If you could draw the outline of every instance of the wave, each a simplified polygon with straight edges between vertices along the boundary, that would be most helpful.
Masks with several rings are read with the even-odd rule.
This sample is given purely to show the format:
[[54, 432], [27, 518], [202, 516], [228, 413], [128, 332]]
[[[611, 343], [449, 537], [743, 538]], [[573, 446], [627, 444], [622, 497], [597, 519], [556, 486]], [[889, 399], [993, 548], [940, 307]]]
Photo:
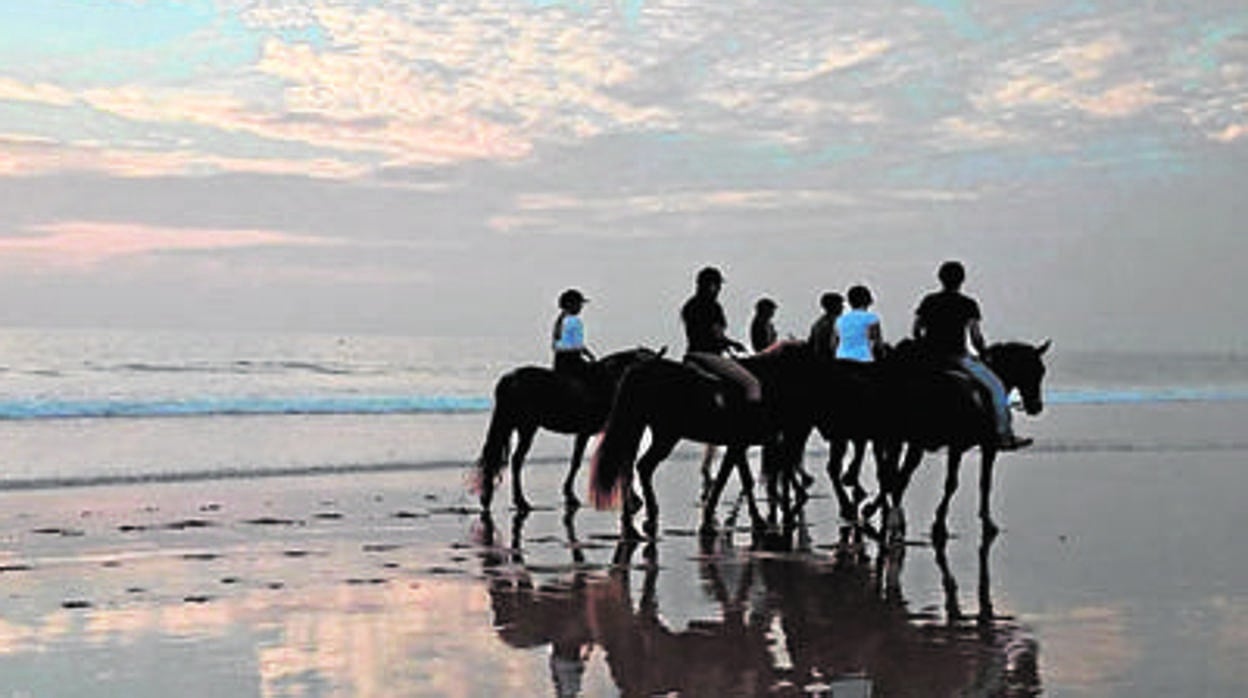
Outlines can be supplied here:
[[205, 397], [159, 400], [93, 399], [79, 400], [57, 399], [36, 399], [0, 401], [0, 420], [74, 419], [95, 418], [135, 418], [256, 415], [430, 414], [478, 413], [490, 410], [491, 401], [486, 397], [434, 395], [414, 395], [410, 396], [321, 396], [299, 397]]
[[[0, 420], [191, 417], [262, 415], [374, 415], [397, 414], [467, 414], [489, 412], [493, 401], [487, 396], [429, 394], [424, 395], [332, 395], [287, 397], [273, 396], [220, 397], [208, 396], [172, 399], [78, 399], [32, 398], [0, 401]], [[1248, 401], [1248, 388], [1195, 388], [1099, 389], [1057, 389], [1046, 393], [1046, 402], [1051, 405], [1139, 404], [1181, 402]]]
[[1212, 388], [1170, 387], [1156, 388], [1118, 388], [1058, 389], [1045, 392], [1045, 402], [1052, 405], [1138, 404], [1178, 402], [1209, 402], [1244, 401], [1248, 400], [1248, 387]]

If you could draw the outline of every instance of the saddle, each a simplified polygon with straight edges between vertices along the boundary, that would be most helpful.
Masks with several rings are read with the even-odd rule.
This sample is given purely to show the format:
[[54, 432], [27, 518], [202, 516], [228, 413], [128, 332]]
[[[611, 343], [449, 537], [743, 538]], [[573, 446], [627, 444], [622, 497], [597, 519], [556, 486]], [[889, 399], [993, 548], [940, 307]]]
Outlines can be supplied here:
[[682, 364], [707, 382], [711, 390], [711, 399], [716, 409], [722, 410], [729, 414], [729, 418], [739, 422], [742, 431], [751, 431], [759, 427], [767, 416], [763, 403], [747, 401], [744, 387], [730, 378], [714, 371], [694, 359], [685, 356]]
[[723, 408], [741, 406], [745, 404], [745, 392], [742, 386], [724, 375], [713, 371], [695, 359], [686, 356], [681, 363], [710, 384], [714, 401], [717, 407]]

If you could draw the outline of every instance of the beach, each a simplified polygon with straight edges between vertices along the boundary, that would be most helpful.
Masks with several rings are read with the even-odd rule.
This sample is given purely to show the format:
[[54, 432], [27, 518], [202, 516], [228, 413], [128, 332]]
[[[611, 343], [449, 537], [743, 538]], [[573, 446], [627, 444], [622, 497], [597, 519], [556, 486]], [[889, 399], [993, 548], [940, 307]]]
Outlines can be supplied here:
[[[649, 545], [623, 549], [617, 539], [617, 513], [562, 508], [558, 485], [569, 443], [550, 434], [525, 472], [526, 491], [539, 508], [516, 520], [505, 496], [497, 498], [490, 518], [464, 486], [485, 414], [437, 416], [442, 449], [462, 438], [460, 456], [405, 463], [408, 457], [342, 472], [277, 469], [265, 476], [206, 476], [189, 467], [183, 476], [41, 487], [37, 481], [0, 492], [0, 696], [1054, 695], [1054, 696], [1236, 696], [1248, 688], [1248, 545], [1239, 537], [1248, 517], [1238, 500], [1248, 488], [1241, 429], [1248, 405], [1239, 401], [1051, 405], [1040, 419], [1019, 422], [1038, 442], [1027, 451], [1005, 454], [998, 463], [991, 508], [1002, 532], [985, 540], [974, 514], [978, 463], [973, 452], [950, 514], [951, 541], [936, 550], [927, 533], [943, 478], [943, 459], [929, 454], [906, 497], [906, 545], [883, 554], [873, 539], [842, 531], [823, 473], [788, 549], [753, 549], [743, 515], [712, 540], [697, 536], [698, 448], [684, 447], [657, 472], [661, 535]], [[280, 461], [269, 430], [289, 429], [296, 455], [309, 434], [343, 432], [343, 417], [258, 418], [270, 422], [216, 425], [240, 439], [250, 434], [252, 452]], [[249, 444], [195, 433], [203, 425], [167, 422], [163, 435], [130, 442], [129, 450], [174, 460], [173, 444], [191, 444], [190, 460], [248, 451]], [[384, 417], [360, 438], [379, 447], [412, 435], [405, 417]], [[28, 424], [6, 424], [5, 435], [29, 449], [46, 437]], [[719, 518], [732, 518], [738, 485], [732, 483]], [[812, 445], [807, 466], [820, 469], [820, 445]], [[143, 431], [142, 423], [111, 427]]]

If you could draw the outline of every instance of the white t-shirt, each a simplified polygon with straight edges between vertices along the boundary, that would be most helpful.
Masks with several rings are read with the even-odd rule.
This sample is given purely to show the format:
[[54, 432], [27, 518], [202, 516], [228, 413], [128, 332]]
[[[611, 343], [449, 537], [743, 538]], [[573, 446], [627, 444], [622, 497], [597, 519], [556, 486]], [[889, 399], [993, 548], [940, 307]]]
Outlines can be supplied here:
[[567, 314], [563, 316], [558, 337], [554, 342], [554, 351], [576, 351], [585, 347], [584, 326], [583, 322], [579, 316]]
[[838, 317], [835, 324], [836, 333], [839, 339], [836, 352], [836, 357], [842, 359], [849, 359], [862, 362], [871, 362], [873, 358], [868, 332], [869, 327], [880, 322], [879, 316], [875, 313], [868, 310], [858, 309], [853, 309]]

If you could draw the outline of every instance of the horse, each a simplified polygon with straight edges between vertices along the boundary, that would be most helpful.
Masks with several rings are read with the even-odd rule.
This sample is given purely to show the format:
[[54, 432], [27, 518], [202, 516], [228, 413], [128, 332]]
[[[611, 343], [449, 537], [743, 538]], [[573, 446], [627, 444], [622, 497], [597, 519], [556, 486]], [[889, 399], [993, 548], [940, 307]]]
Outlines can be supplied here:
[[[815, 430], [828, 442], [829, 454], [826, 469], [839, 504], [841, 517], [851, 521], [857, 519], [857, 507], [867, 497], [858, 480], [868, 443], [870, 443], [877, 465], [889, 463], [900, 445], [888, 425], [885, 398], [880, 389], [880, 370], [879, 364], [824, 358], [814, 364], [811, 379], [818, 388], [818, 400], [808, 422], [792, 421], [782, 427], [778, 448], [764, 451], [764, 472], [784, 474], [798, 490], [799, 503], [805, 499], [804, 487], [793, 476], [798, 473], [810, 433]], [[847, 470], [842, 474], [842, 462], [852, 443], [854, 450], [853, 457]], [[780, 458], [778, 463], [766, 462], [769, 457]]]
[[[739, 360], [762, 382], [763, 400], [757, 404], [745, 403], [734, 387], [694, 366], [670, 360], [651, 361], [632, 367], [621, 380], [608, 422], [592, 461], [590, 499], [599, 509], [615, 506], [622, 492], [629, 492], [634, 468], [641, 479], [648, 534], [653, 535], [657, 528], [658, 506], [652, 485], [653, 472], [682, 438], [727, 447], [718, 475], [703, 503], [702, 532], [714, 530], [714, 510], [732, 468], [738, 470], [755, 527], [761, 529], [763, 520], [753, 494], [753, 479], [745, 452], [752, 445], [763, 445], [765, 450], [777, 447], [777, 435], [796, 431], [812, 420], [819, 397], [819, 383], [811, 380], [819, 361], [803, 343], [783, 344], [768, 352]], [[626, 538], [640, 538], [631, 521], [636, 508], [630, 497], [621, 508], [621, 534]], [[651, 443], [640, 459], [636, 459], [642, 435], [649, 428]], [[794, 478], [787, 471], [772, 478]]]
[[572, 489], [589, 437], [601, 430], [609, 412], [620, 377], [631, 367], [660, 358], [665, 351], [639, 347], [610, 354], [589, 365], [583, 378], [566, 375], [545, 367], [525, 366], [512, 370], [498, 379], [494, 391], [494, 405], [485, 440], [478, 460], [472, 489], [479, 494], [482, 508], [489, 510], [496, 485], [508, 460], [512, 433], [517, 435], [515, 450], [510, 455], [513, 504], [518, 511], [529, 511], [532, 507], [524, 495], [521, 479], [521, 470], [535, 434], [541, 428], [575, 437], [570, 467], [562, 488], [566, 506], [577, 507], [580, 503]]
[[[883, 393], [893, 406], [888, 421], [896, 439], [906, 444], [904, 461], [897, 465], [899, 449], [881, 476], [883, 490], [865, 512], [868, 516], [877, 508], [889, 509], [890, 504], [899, 510], [906, 489], [925, 452], [947, 448], [947, 465], [943, 496], [937, 508], [932, 534], [937, 543], [947, 537], [947, 515], [950, 501], [958, 486], [958, 477], [962, 456], [968, 449], [979, 446], [981, 456], [979, 517], [985, 530], [994, 533], [998, 530], [991, 517], [989, 504], [993, 469], [998, 450], [998, 436], [994, 425], [990, 402], [981, 387], [960, 371], [942, 370], [936, 364], [918, 358], [914, 345], [901, 347], [885, 366]], [[1050, 340], [1037, 345], [1021, 342], [1000, 343], [989, 346], [982, 356], [983, 361], [1001, 380], [1008, 393], [1018, 389], [1026, 414], [1034, 416], [1043, 411], [1042, 382], [1046, 372], [1042, 357], [1052, 344]]]

